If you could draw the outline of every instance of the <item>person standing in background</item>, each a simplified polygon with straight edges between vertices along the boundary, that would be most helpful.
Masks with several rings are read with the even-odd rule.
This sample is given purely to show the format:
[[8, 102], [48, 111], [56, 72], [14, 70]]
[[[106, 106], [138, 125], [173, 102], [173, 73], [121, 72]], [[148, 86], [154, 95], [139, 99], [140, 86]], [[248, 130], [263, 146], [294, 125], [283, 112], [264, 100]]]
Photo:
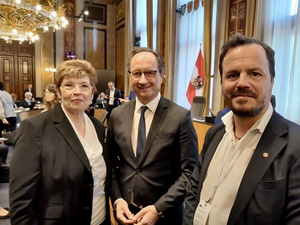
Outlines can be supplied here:
[[137, 98], [112, 110], [111, 118], [108, 125], [107, 144], [112, 159], [112, 202], [115, 206], [117, 219], [123, 224], [171, 225], [180, 225], [182, 221], [182, 205], [185, 194], [186, 185], [196, 163], [198, 154], [197, 137], [192, 122], [190, 112], [162, 96], [160, 90], [164, 75], [164, 64], [162, 54], [147, 48], [137, 48], [132, 51], [128, 60], [128, 68], [131, 84]]
[[121, 98], [121, 91], [115, 88], [115, 86], [114, 82], [110, 81], [109, 83], [108, 81], [108, 88], [105, 92], [105, 98], [107, 102], [107, 106], [106, 110], [108, 111], [107, 118], [107, 123], [109, 120], [111, 112], [114, 108], [119, 106], [119, 98]]
[[107, 103], [105, 99], [105, 93], [103, 92], [101, 92], [98, 97], [97, 100], [97, 104], [99, 108], [105, 109], [107, 107]]
[[32, 94], [32, 98], [34, 98], [34, 92], [33, 94], [32, 84], [28, 84], [28, 87], [24, 90], [24, 94], [23, 95], [24, 97], [26, 92], [30, 92]]
[[2, 81], [0, 81], [0, 124], [1, 138], [2, 136], [2, 132], [5, 128], [6, 131], [12, 131], [16, 130], [17, 120], [17, 115], [14, 109], [14, 103], [12, 97], [9, 93], [5, 91], [4, 85]]

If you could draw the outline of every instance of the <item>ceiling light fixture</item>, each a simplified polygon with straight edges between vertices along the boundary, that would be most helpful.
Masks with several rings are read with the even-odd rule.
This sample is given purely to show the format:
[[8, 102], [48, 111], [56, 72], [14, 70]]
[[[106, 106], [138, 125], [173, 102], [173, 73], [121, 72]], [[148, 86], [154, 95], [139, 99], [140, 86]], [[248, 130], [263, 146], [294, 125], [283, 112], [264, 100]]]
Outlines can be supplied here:
[[0, 38], [5, 40], [11, 44], [13, 39], [20, 42], [27, 41], [30, 43], [38, 39], [40, 34], [49, 30], [49, 27], [53, 27], [53, 31], [59, 30], [67, 25], [69, 21], [65, 17], [65, 9], [64, 5], [59, 5], [57, 11], [55, 8], [56, 0], [0, 0]]

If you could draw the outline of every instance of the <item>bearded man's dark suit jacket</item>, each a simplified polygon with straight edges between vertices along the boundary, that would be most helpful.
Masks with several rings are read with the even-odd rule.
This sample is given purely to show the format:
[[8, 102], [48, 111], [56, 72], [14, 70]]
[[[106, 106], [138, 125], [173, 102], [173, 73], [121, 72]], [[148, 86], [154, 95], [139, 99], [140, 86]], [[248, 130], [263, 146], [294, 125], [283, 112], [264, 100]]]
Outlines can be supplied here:
[[[249, 225], [283, 225], [300, 224], [300, 126], [293, 123], [285, 119], [274, 111], [272, 116], [263, 134], [251, 159], [243, 177], [233, 206], [230, 213], [228, 223], [230, 225], [238, 224]], [[187, 195], [185, 200], [186, 206], [184, 213], [184, 225], [192, 225], [193, 218], [195, 210], [198, 205], [202, 186], [211, 160], [225, 132], [225, 127], [223, 123], [212, 127], [207, 133], [202, 151], [199, 157], [199, 161], [188, 186]]]
[[[10, 182], [10, 212], [12, 225], [35, 225], [39, 224], [52, 225], [77, 225], [90, 224], [92, 209], [93, 185], [93, 178], [89, 161], [80, 141], [63, 111], [60, 104], [57, 104], [54, 109], [51, 109], [46, 112], [22, 121], [21, 125], [17, 131], [14, 149], [14, 154], [11, 161]], [[95, 118], [91, 117], [97, 133], [98, 138], [103, 147], [103, 154], [106, 164], [107, 171], [106, 186], [105, 191], [106, 195], [107, 217], [109, 217], [109, 209], [108, 198], [110, 187], [110, 166], [108, 154], [104, 144], [104, 125]]]
[[113, 166], [112, 173], [112, 203], [119, 198], [123, 198], [130, 205], [134, 188], [137, 182], [139, 185], [139, 190], [140, 202], [142, 206], [154, 205], [164, 214], [164, 218], [158, 220], [157, 224], [181, 224], [182, 218], [182, 208], [180, 207], [183, 202], [186, 190], [186, 185], [196, 163], [198, 155], [197, 137], [192, 123], [191, 116], [189, 111], [162, 97], [161, 98], [156, 111], [147, 137], [145, 149], [138, 164], [134, 155], [131, 140], [131, 133], [133, 117], [136, 100], [131, 101], [114, 109], [109, 122], [107, 139], [108, 147], [110, 153]]

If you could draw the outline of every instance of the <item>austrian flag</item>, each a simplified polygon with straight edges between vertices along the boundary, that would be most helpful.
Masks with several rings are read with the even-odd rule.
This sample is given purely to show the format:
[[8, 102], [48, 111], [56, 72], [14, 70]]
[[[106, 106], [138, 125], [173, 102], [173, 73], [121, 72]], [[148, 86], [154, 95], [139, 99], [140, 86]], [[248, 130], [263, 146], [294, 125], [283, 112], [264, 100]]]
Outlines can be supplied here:
[[205, 82], [204, 70], [204, 66], [202, 53], [201, 48], [196, 62], [192, 73], [191, 80], [190, 80], [186, 94], [188, 100], [191, 105], [192, 105], [194, 96], [201, 96], [203, 91], [204, 82]]

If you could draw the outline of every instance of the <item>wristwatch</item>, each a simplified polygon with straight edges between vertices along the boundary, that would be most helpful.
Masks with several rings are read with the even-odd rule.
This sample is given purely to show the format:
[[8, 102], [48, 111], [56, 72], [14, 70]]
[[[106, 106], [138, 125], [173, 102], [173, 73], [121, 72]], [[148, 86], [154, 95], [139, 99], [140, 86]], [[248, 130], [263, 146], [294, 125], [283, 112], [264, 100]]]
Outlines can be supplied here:
[[164, 218], [164, 216], [162, 212], [155, 206], [157, 212], [158, 218]]

